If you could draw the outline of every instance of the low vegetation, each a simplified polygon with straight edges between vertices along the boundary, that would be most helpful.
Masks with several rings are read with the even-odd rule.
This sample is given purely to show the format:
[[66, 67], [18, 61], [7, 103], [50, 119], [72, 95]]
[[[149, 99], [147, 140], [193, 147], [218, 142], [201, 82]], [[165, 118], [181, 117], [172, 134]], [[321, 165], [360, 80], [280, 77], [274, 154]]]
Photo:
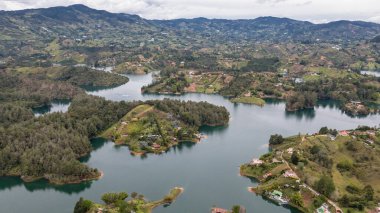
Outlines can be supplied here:
[[[150, 213], [155, 208], [161, 205], [169, 205], [175, 201], [185, 189], [179, 187], [175, 187], [163, 198], [159, 200], [155, 201], [149, 201], [145, 199], [143, 195], [132, 192], [130, 195], [125, 192], [113, 193], [106, 193], [102, 195], [101, 199], [106, 204], [98, 204], [91, 201], [80, 198], [76, 204], [74, 208], [74, 213], [95, 213], [100, 212], [123, 213], [130, 213], [134, 212], [139, 213]], [[130, 197], [130, 199], [126, 198]]]

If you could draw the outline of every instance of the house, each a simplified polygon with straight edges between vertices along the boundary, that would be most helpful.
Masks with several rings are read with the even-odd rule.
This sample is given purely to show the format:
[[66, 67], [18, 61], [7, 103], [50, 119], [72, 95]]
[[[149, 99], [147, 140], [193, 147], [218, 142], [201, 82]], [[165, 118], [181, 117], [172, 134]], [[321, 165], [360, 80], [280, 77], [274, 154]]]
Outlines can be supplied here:
[[374, 141], [370, 139], [367, 139], [365, 142], [370, 145], [374, 144]]
[[340, 130], [338, 134], [341, 136], [349, 136], [349, 132], [345, 130], [342, 130], [341, 132]]
[[153, 149], [159, 149], [161, 146], [159, 144], [155, 143], [152, 144]]
[[272, 174], [271, 172], [264, 174], [263, 177], [265, 179], [273, 175]]
[[328, 206], [325, 202], [323, 205], [322, 203], [322, 206], [317, 209], [316, 212], [319, 213], [330, 213]]
[[352, 104], [357, 105], [361, 105], [363, 103], [359, 101], [351, 101]]
[[275, 190], [270, 194], [273, 196], [275, 196], [282, 197], [283, 193], [281, 191]]
[[251, 159], [253, 160], [249, 163], [251, 166], [257, 166], [263, 164], [263, 161], [259, 159], [254, 158], [255, 159]]
[[301, 83], [302, 83], [305, 81], [301, 78], [294, 78], [294, 82], [298, 84]]
[[228, 210], [220, 208], [215, 208], [217, 207], [213, 208], [212, 207], [211, 213], [228, 213]]
[[269, 196], [269, 198], [275, 201], [280, 205], [283, 205], [288, 203], [288, 201], [283, 198], [283, 193], [281, 191], [275, 190], [271, 192]]
[[287, 149], [288, 154], [293, 154], [294, 150], [292, 147]]
[[287, 170], [283, 175], [284, 177], [295, 178], [293, 179], [298, 179], [298, 177], [296, 173], [290, 170]]
[[329, 134], [328, 136], [330, 139], [330, 140], [334, 141], [336, 138], [334, 135]]

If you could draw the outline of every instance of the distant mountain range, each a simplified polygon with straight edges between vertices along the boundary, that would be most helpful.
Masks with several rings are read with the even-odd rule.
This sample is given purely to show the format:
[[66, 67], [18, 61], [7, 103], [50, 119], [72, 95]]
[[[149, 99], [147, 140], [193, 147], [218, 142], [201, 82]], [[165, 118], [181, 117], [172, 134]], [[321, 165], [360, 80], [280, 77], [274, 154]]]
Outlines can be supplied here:
[[371, 40], [380, 34], [380, 24], [358, 21], [337, 21], [324, 24], [315, 24], [305, 21], [299, 21], [286, 18], [266, 17], [260, 17], [255, 19], [239, 20], [213, 19], [200, 18], [188, 19], [160, 20], [148, 20], [135, 15], [119, 13], [112, 13], [102, 10], [96, 10], [80, 4], [66, 7], [55, 7], [40, 9], [31, 9], [15, 11], [0, 11], [0, 42], [51, 39], [56, 37], [83, 38], [89, 37], [103, 39], [109, 38], [140, 39], [138, 38], [165, 33], [178, 39], [201, 38], [223, 42], [243, 42], [247, 41], [268, 42], [284, 42], [288, 41], [303, 42], [313, 42], [317, 41], [336, 42], [340, 43], [364, 40]]

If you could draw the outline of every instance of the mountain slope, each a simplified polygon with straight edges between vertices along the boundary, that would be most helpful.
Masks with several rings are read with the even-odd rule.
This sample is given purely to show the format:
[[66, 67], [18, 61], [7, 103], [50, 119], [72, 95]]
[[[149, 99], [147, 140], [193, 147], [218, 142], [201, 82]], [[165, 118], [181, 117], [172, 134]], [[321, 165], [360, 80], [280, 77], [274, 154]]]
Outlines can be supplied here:
[[204, 37], [212, 37], [222, 40], [230, 40], [234, 41], [247, 40], [270, 41], [301, 41], [318, 39], [328, 41], [367, 40], [373, 38], [380, 33], [380, 24], [357, 21], [340, 21], [323, 24], [315, 24], [304, 21], [299, 21], [286, 18], [266, 17], [260, 17], [255, 19], [239, 20], [211, 19], [202, 18], [188, 19], [162, 20], [146, 20], [136, 15], [131, 15], [119, 13], [112, 13], [102, 10], [98, 10], [92, 9], [83, 5], [73, 5], [66, 7], [56, 7], [40, 9], [32, 9], [16, 11], [0, 11], [0, 28], [3, 33], [0, 37], [0, 40], [11, 40], [40, 39], [60, 36], [73, 37], [73, 36], [112, 37], [120, 36], [118, 32], [128, 36], [134, 37], [140, 34], [155, 33], [162, 31], [169, 31], [185, 33], [187, 35], [189, 33]]

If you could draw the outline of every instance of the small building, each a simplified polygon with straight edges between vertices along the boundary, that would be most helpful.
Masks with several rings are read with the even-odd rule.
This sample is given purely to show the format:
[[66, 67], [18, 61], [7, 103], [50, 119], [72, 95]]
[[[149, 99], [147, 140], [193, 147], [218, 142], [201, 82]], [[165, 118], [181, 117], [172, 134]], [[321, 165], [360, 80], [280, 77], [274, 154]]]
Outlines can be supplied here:
[[282, 197], [283, 195], [283, 193], [281, 191], [275, 190], [273, 191], [272, 191], [271, 195], [273, 196]]
[[349, 136], [349, 132], [346, 130], [342, 130], [341, 132], [340, 130], [338, 134], [341, 136]]
[[323, 204], [321, 204], [323, 205], [319, 207], [316, 211], [318, 213], [330, 213], [328, 205], [325, 203]]
[[162, 147], [158, 144], [156, 143], [153, 143], [152, 146], [153, 149], [158, 149]]
[[374, 141], [370, 139], [367, 139], [365, 142], [370, 145], [374, 144]]
[[336, 138], [336, 136], [330, 134], [327, 136], [331, 139], [330, 140], [334, 141]]
[[298, 176], [297, 175], [294, 171], [288, 170], [282, 175], [285, 177], [291, 178], [298, 179]]
[[217, 207], [213, 208], [212, 207], [211, 213], [228, 213], [228, 210], [220, 208], [215, 208]]
[[292, 147], [290, 148], [288, 148], [287, 151], [288, 154], [293, 154], [294, 150]]
[[271, 192], [269, 196], [269, 198], [275, 201], [280, 205], [283, 205], [288, 203], [288, 201], [287, 200], [283, 198], [283, 193], [281, 191], [275, 190]]
[[271, 172], [264, 174], [263, 177], [265, 179], [273, 175], [272, 174]]
[[263, 164], [263, 161], [259, 159], [255, 158], [254, 159], [253, 158], [249, 164], [252, 166], [257, 166]]

